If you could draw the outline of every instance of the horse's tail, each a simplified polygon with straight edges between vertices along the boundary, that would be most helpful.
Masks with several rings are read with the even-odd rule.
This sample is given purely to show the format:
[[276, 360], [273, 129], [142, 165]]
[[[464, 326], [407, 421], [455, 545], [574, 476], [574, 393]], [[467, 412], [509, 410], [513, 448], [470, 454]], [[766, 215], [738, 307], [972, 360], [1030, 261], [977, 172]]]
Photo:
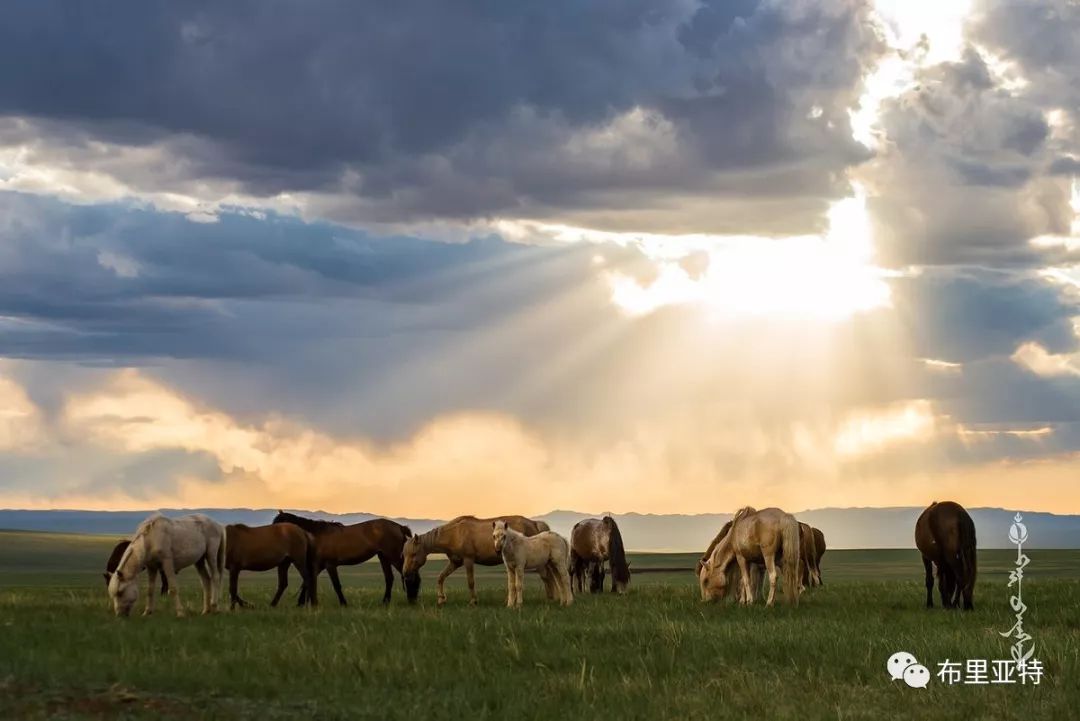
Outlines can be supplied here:
[[789, 514], [782, 520], [781, 537], [782, 544], [784, 593], [789, 605], [798, 606], [799, 590], [800, 550], [801, 543], [799, 523]]
[[970, 516], [965, 513], [961, 517], [958, 524], [959, 538], [959, 545], [958, 554], [962, 577], [958, 582], [958, 586], [968, 592], [974, 587], [977, 573], [976, 534], [974, 524]]
[[630, 582], [630, 572], [626, 557], [621, 533], [613, 518], [609, 516], [604, 519], [611, 522], [606, 524], [609, 530], [608, 544], [609, 548], [609, 557], [613, 579], [613, 590], [616, 584], [624, 586]]

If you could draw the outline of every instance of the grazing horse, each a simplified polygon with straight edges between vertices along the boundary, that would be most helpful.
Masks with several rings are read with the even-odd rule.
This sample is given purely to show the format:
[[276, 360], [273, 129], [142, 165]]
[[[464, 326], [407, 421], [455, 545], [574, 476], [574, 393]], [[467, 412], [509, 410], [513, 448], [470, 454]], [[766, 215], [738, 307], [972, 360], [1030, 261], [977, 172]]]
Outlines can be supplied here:
[[337, 570], [339, 566], [360, 564], [377, 555], [384, 573], [385, 587], [383, 603], [390, 603], [394, 579], [392, 569], [396, 569], [402, 576], [408, 600], [414, 602], [419, 592], [420, 576], [411, 577], [403, 572], [403, 548], [407, 540], [413, 536], [412, 531], [406, 526], [385, 518], [378, 518], [347, 526], [338, 522], [310, 519], [279, 510], [272, 523], [293, 523], [314, 536], [315, 564], [311, 573], [312, 579], [310, 586], [306, 584], [301, 588], [298, 604], [302, 606], [310, 593], [314, 595], [318, 575], [326, 568], [341, 606], [347, 606]]
[[[492, 534], [492, 523], [499, 520], [504, 521], [508, 527], [528, 537], [550, 529], [546, 523], [512, 515], [481, 519], [474, 516], [460, 516], [425, 533], [412, 537], [404, 545], [404, 571], [407, 577], [412, 574], [419, 580], [419, 569], [425, 564], [429, 553], [444, 553], [448, 559], [448, 565], [440, 574], [437, 580], [437, 603], [442, 606], [446, 600], [444, 585], [446, 578], [461, 566], [465, 566], [470, 597], [470, 606], [477, 603], [474, 578], [474, 565], [494, 566], [503, 563], [501, 555], [496, 551]], [[555, 590], [550, 575], [543, 569], [540, 574], [544, 582], [549, 599], [554, 598]]]
[[[116, 544], [109, 557], [104, 574], [104, 579], [107, 587], [112, 575], [116, 570], [122, 557], [124, 552], [130, 544], [130, 540], [122, 540]], [[163, 573], [161, 585], [161, 595], [166, 595], [168, 591], [168, 582]]]
[[317, 587], [314, 582], [314, 570], [316, 563], [314, 537], [293, 523], [275, 523], [266, 526], [250, 527], [243, 524], [234, 524], [226, 527], [227, 544], [226, 567], [229, 572], [229, 588], [231, 608], [251, 606], [238, 595], [238, 580], [241, 571], [266, 571], [276, 568], [278, 572], [278, 587], [270, 605], [275, 608], [288, 585], [289, 565], [295, 566], [300, 573], [302, 581], [311, 592], [306, 599], [311, 606], [317, 605]]
[[587, 570], [591, 578], [590, 592], [603, 592], [604, 562], [610, 562], [612, 577], [612, 592], [625, 593], [630, 581], [630, 569], [626, 557], [620, 530], [611, 516], [606, 516], [602, 519], [585, 519], [575, 524], [571, 533], [571, 573], [579, 591], [583, 590], [583, 580]]
[[953, 501], [939, 502], [935, 501], [921, 513], [915, 525], [915, 543], [923, 558], [926, 588], [926, 608], [933, 608], [934, 565], [936, 566], [942, 607], [953, 608], [958, 606], [962, 597], [964, 610], [973, 610], [972, 596], [977, 572], [975, 527], [972, 519], [963, 507]]
[[527, 536], [511, 528], [502, 520], [492, 521], [492, 539], [496, 552], [500, 554], [506, 567], [508, 592], [507, 607], [520, 608], [523, 603], [524, 570], [545, 571], [552, 581], [556, 594], [561, 605], [568, 606], [574, 601], [570, 585], [569, 566], [570, 545], [561, 535], [550, 531], [543, 531], [531, 536]]
[[[741, 582], [741, 575], [737, 564], [730, 564], [726, 573], [725, 587], [735, 587], [738, 591], [731, 598], [740, 603], [750, 604], [754, 602], [757, 593], [762, 587], [764, 576], [764, 561], [760, 563], [751, 562], [749, 567], [750, 571], [750, 591], [748, 595]], [[695, 577], [700, 577], [702, 568], [708, 561], [717, 545], [731, 529], [732, 521], [728, 521], [720, 529], [696, 564], [695, 571]]]
[[805, 523], [799, 521], [800, 539], [800, 556], [801, 560], [800, 571], [800, 590], [809, 587], [820, 584], [820, 578], [816, 563], [817, 555], [815, 535], [812, 527]]
[[169, 583], [169, 594], [173, 597], [177, 617], [184, 615], [175, 574], [178, 570], [195, 564], [203, 585], [203, 614], [216, 611], [226, 556], [226, 532], [222, 525], [202, 514], [195, 514], [173, 519], [154, 513], [139, 525], [109, 582], [108, 591], [117, 616], [128, 616], [138, 597], [137, 576], [145, 567], [149, 577], [145, 616], [153, 613], [158, 571], [163, 572]]
[[704, 601], [724, 597], [730, 577], [728, 571], [733, 564], [737, 563], [742, 576], [743, 602], [752, 597], [750, 574], [750, 565], [755, 562], [764, 562], [769, 581], [769, 594], [766, 605], [770, 607], [774, 603], [778, 560], [782, 560], [784, 580], [784, 592], [788, 603], [794, 606], [798, 604], [800, 555], [800, 535], [798, 523], [794, 517], [774, 507], [758, 511], [746, 506], [733, 516], [731, 528], [716, 544], [708, 560], [703, 563], [699, 572], [699, 582]]

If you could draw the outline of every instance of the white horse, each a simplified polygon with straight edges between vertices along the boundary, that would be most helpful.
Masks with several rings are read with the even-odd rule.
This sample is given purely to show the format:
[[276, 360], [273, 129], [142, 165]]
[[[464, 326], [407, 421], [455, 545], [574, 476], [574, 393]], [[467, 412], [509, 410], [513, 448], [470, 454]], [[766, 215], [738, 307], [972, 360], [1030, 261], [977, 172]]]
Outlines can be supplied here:
[[528, 537], [508, 526], [505, 521], [495, 520], [492, 524], [492, 534], [496, 550], [501, 556], [506, 567], [508, 588], [507, 607], [520, 608], [523, 602], [524, 571], [528, 570], [547, 571], [556, 597], [562, 605], [567, 606], [573, 602], [569, 573], [569, 544], [566, 539], [554, 532], [546, 531]]
[[116, 616], [129, 616], [138, 596], [137, 577], [144, 568], [148, 571], [149, 587], [144, 615], [150, 615], [154, 609], [158, 571], [163, 572], [168, 582], [168, 592], [174, 600], [177, 616], [182, 617], [184, 613], [178, 590], [176, 571], [195, 564], [203, 585], [203, 614], [216, 611], [225, 567], [226, 549], [226, 532], [223, 526], [205, 515], [195, 514], [173, 520], [155, 512], [139, 525], [128, 548], [121, 558], [116, 571], [109, 580], [108, 591]]

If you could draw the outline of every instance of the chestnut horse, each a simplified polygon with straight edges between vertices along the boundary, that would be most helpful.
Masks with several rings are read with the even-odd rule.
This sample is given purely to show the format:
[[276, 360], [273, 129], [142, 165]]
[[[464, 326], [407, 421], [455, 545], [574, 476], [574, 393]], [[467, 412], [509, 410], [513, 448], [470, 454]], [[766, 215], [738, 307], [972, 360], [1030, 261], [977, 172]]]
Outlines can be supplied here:
[[602, 519], [585, 519], [575, 524], [571, 532], [570, 573], [579, 591], [583, 591], [583, 580], [587, 570], [590, 576], [590, 592], [603, 592], [604, 567], [605, 561], [610, 563], [612, 575], [612, 592], [625, 593], [630, 581], [630, 569], [626, 557], [623, 542], [619, 528], [611, 516], [606, 516]]
[[[116, 544], [107, 561], [106, 569], [103, 575], [107, 587], [114, 572], [115, 572], [124, 553], [130, 544], [130, 540], [122, 540]], [[161, 582], [161, 595], [167, 595], [168, 591], [168, 578], [162, 573]]]
[[[415, 601], [419, 592], [420, 579], [418, 575], [411, 577], [403, 572], [403, 548], [406, 541], [414, 535], [408, 527], [389, 519], [379, 518], [347, 526], [339, 522], [325, 521], [306, 518], [279, 510], [272, 523], [293, 523], [313, 535], [315, 543], [315, 565], [312, 572], [312, 593], [321, 570], [326, 569], [341, 606], [347, 605], [341, 586], [337, 568], [343, 565], [357, 565], [377, 556], [384, 574], [385, 584], [383, 603], [390, 603], [394, 579], [392, 569], [396, 569], [402, 575], [408, 600]], [[306, 600], [309, 589], [306, 584], [301, 589], [298, 602], [301, 606]]]
[[915, 543], [923, 558], [926, 588], [926, 608], [933, 608], [934, 567], [936, 566], [942, 606], [946, 608], [956, 608], [963, 597], [963, 610], [973, 610], [972, 598], [977, 569], [975, 527], [972, 519], [963, 507], [953, 501], [939, 502], [935, 501], [921, 513], [915, 525]]
[[317, 587], [313, 582], [313, 570], [316, 563], [314, 537], [293, 523], [282, 522], [264, 526], [250, 527], [243, 524], [226, 525], [227, 548], [225, 565], [229, 573], [230, 608], [251, 606], [238, 595], [238, 580], [241, 571], [266, 571], [276, 568], [278, 572], [278, 587], [270, 605], [275, 608], [288, 585], [289, 565], [295, 566], [300, 574], [302, 582], [312, 591], [306, 599], [311, 606], [317, 605]]
[[800, 537], [800, 555], [802, 563], [800, 569], [800, 587], [805, 588], [820, 584], [820, 577], [817, 565], [817, 559], [816, 540], [813, 528], [805, 523], [799, 521]]
[[[472, 516], [460, 516], [443, 525], [409, 539], [404, 545], [404, 570], [406, 578], [414, 575], [419, 585], [419, 570], [426, 562], [429, 553], [444, 553], [448, 559], [448, 565], [440, 574], [437, 580], [437, 605], [443, 605], [446, 600], [444, 585], [446, 578], [461, 566], [465, 565], [471, 605], [477, 604], [474, 575], [474, 564], [489, 566], [501, 565], [503, 561], [501, 554], [496, 550], [492, 530], [494, 521], [504, 521], [507, 527], [528, 536], [551, 530], [546, 523], [521, 516], [511, 515], [483, 519]], [[555, 581], [545, 568], [540, 571], [549, 600], [556, 597]]]

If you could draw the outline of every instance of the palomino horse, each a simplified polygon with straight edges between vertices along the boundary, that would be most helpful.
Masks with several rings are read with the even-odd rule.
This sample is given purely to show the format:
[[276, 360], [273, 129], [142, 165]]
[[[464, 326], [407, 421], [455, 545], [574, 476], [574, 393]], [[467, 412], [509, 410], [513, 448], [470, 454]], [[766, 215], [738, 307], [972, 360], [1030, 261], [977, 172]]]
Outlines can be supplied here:
[[823, 581], [821, 569], [821, 560], [826, 550], [825, 538], [823, 532], [816, 527], [812, 527], [814, 538], [816, 554], [815, 562], [815, 566], [817, 570], [817, 577], [818, 585], [823, 585]]
[[573, 596], [570, 585], [569, 566], [570, 545], [565, 538], [551, 531], [543, 531], [529, 537], [508, 527], [504, 520], [494, 520], [492, 524], [492, 539], [496, 552], [500, 554], [506, 567], [508, 592], [507, 607], [520, 608], [523, 602], [524, 571], [529, 570], [546, 571], [561, 605], [566, 606], [573, 604]]
[[223, 526], [201, 513], [173, 519], [154, 513], [139, 525], [110, 580], [108, 590], [116, 615], [128, 616], [138, 597], [137, 576], [145, 567], [149, 577], [145, 616], [153, 613], [158, 571], [164, 572], [169, 584], [169, 594], [173, 597], [177, 617], [184, 615], [175, 574], [178, 570], [195, 564], [203, 585], [203, 613], [207, 614], [217, 609], [226, 555], [226, 533]]
[[914, 528], [916, 545], [923, 557], [927, 595], [926, 608], [933, 608], [933, 567], [936, 565], [942, 606], [946, 608], [958, 607], [962, 595], [964, 611], [973, 609], [972, 595], [977, 571], [975, 526], [968, 512], [957, 503], [949, 501], [939, 503], [935, 501], [921, 513]]
[[794, 517], [774, 507], [758, 511], [746, 506], [733, 516], [731, 528], [716, 544], [709, 559], [703, 564], [699, 572], [699, 582], [704, 601], [726, 595], [729, 577], [728, 572], [731, 565], [737, 563], [742, 577], [743, 599], [752, 598], [749, 566], [754, 562], [764, 562], [769, 580], [769, 594], [766, 605], [770, 606], [774, 603], [778, 559], [782, 558], [785, 596], [790, 605], [797, 605], [799, 593], [800, 536], [798, 523]]
[[[480, 519], [473, 516], [460, 516], [443, 525], [409, 539], [404, 545], [404, 572], [407, 578], [412, 575], [419, 581], [419, 569], [425, 564], [429, 553], [444, 553], [448, 559], [448, 565], [440, 574], [437, 580], [437, 604], [442, 605], [446, 600], [444, 585], [446, 578], [458, 568], [465, 565], [471, 605], [477, 604], [474, 577], [474, 565], [494, 566], [502, 563], [502, 556], [496, 551], [492, 535], [492, 522], [499, 520], [504, 521], [508, 527], [528, 537], [550, 529], [546, 523], [532, 520], [522, 516], [504, 516]], [[540, 571], [550, 600], [555, 592], [549, 573]]]
[[270, 605], [275, 608], [288, 585], [288, 571], [291, 564], [299, 571], [303, 584], [312, 591], [306, 600], [313, 606], [317, 605], [317, 587], [313, 581], [316, 562], [314, 538], [297, 525], [290, 523], [276, 523], [267, 526], [251, 527], [241, 524], [234, 524], [226, 527], [227, 543], [226, 566], [229, 572], [229, 587], [231, 608], [251, 606], [238, 595], [238, 580], [241, 571], [266, 571], [276, 568], [278, 572], [278, 587]]
[[[419, 592], [419, 576], [412, 578], [402, 572], [402, 553], [406, 540], [412, 537], [412, 532], [408, 527], [388, 519], [380, 518], [346, 526], [338, 522], [325, 521], [306, 518], [279, 510], [272, 523], [293, 523], [314, 536], [316, 562], [312, 572], [311, 594], [315, 594], [315, 584], [322, 569], [326, 569], [341, 606], [347, 605], [337, 570], [338, 566], [360, 564], [375, 556], [379, 559], [384, 574], [385, 586], [383, 603], [390, 603], [394, 579], [392, 569], [396, 569], [402, 574], [408, 600], [414, 602]], [[301, 589], [298, 603], [303, 606], [310, 588], [305, 584]]]
[[[124, 553], [130, 544], [130, 540], [122, 540], [116, 544], [107, 561], [106, 569], [104, 573], [104, 579], [107, 587], [114, 571], [115, 572]], [[162, 573], [161, 591], [161, 595], [166, 595], [168, 591], [168, 582], [166, 577]]]
[[816, 565], [817, 553], [814, 529], [806, 523], [799, 522], [800, 536], [800, 556], [801, 560], [800, 571], [800, 589], [820, 585], [820, 576]]
[[620, 530], [611, 516], [606, 516], [602, 519], [585, 519], [575, 524], [571, 533], [571, 573], [579, 591], [583, 590], [583, 579], [588, 569], [591, 578], [590, 592], [603, 592], [604, 562], [610, 562], [612, 577], [612, 592], [624, 593], [630, 581], [630, 569], [626, 557]]
[[[753, 603], [762, 586], [764, 577], [764, 561], [760, 563], [750, 562], [750, 592], [747, 596], [741, 581], [741, 575], [737, 564], [730, 564], [726, 574], [725, 587], [735, 587], [738, 591], [731, 597], [737, 602], [747, 604]], [[695, 576], [699, 578], [704, 564], [708, 562], [716, 546], [731, 529], [732, 521], [727, 521], [710, 543], [701, 558], [697, 561], [695, 569]]]

